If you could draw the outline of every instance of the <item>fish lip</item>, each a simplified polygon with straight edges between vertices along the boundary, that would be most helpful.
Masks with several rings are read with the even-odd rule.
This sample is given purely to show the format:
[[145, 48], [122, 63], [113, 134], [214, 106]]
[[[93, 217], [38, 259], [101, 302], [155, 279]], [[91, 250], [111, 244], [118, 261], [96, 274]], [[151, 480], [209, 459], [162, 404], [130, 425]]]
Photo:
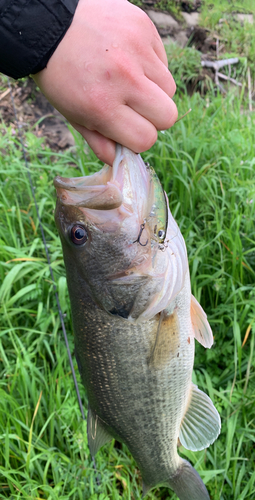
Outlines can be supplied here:
[[147, 165], [144, 162], [140, 155], [119, 144], [116, 144], [116, 153], [112, 169], [112, 180], [119, 185], [123, 196], [123, 207], [131, 214], [136, 214], [136, 220], [139, 225], [143, 224], [150, 211], [151, 179]]
[[117, 183], [111, 181], [110, 172], [105, 167], [100, 171], [90, 176], [74, 178], [65, 178], [58, 176], [54, 179], [54, 185], [56, 189], [59, 202], [63, 205], [68, 205], [90, 209], [101, 210], [111, 210], [120, 207], [123, 201], [122, 193]]
[[[54, 186], [57, 190], [58, 188], [74, 190], [76, 189], [74, 185], [73, 187], [70, 182], [71, 179], [69, 178], [64, 178], [60, 176], [56, 176], [54, 179], [53, 184], [54, 182]], [[69, 184], [68, 182], [69, 180]]]
[[139, 214], [138, 218], [141, 224], [148, 211], [148, 203], [142, 202], [141, 198], [147, 199], [149, 192], [149, 176], [146, 168], [140, 156], [117, 143], [115, 157], [112, 168], [106, 165], [99, 171], [89, 176], [69, 178], [58, 176], [54, 179], [54, 185], [56, 189], [59, 202], [63, 205], [70, 205], [87, 209], [104, 210], [111, 210], [120, 208], [126, 215], [134, 213], [137, 205]]
[[[67, 178], [59, 176], [55, 176], [53, 183], [55, 188], [58, 194], [58, 190], [65, 190], [73, 192], [78, 191], [76, 190], [82, 191], [86, 191], [87, 187], [86, 185], [81, 182], [82, 177], [74, 178]], [[80, 181], [79, 185], [75, 183], [75, 179], [79, 179]]]
[[121, 163], [121, 162], [124, 158], [125, 149], [127, 152], [128, 150], [122, 146], [120, 144], [116, 143], [116, 151], [112, 169], [113, 169], [113, 179], [116, 179], [119, 167]]

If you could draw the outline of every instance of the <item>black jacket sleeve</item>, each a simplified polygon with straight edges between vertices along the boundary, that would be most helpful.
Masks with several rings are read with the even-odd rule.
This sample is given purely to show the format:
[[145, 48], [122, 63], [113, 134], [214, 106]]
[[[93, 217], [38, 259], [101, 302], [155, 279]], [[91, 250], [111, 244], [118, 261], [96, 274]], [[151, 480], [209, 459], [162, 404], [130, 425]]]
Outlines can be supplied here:
[[72, 21], [79, 0], [0, 0], [0, 72], [17, 79], [36, 73], [46, 67], [48, 61], [59, 43], [64, 36]]

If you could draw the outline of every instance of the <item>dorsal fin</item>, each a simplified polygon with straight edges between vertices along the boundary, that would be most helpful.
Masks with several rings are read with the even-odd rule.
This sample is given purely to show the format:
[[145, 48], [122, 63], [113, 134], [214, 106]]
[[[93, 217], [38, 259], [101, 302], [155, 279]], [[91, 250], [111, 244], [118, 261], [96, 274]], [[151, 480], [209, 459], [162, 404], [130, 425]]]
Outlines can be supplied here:
[[204, 347], [209, 348], [213, 345], [213, 336], [211, 328], [207, 319], [207, 317], [204, 311], [198, 302], [192, 294], [191, 299], [191, 319], [194, 332], [194, 336], [198, 342], [202, 344]]

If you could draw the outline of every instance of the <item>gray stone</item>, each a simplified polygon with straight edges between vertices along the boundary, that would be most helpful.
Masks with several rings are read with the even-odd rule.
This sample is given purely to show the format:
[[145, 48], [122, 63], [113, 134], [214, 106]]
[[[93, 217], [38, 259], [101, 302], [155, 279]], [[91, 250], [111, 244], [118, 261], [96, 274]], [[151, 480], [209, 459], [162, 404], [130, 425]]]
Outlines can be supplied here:
[[193, 27], [198, 25], [199, 21], [199, 13], [195, 12], [191, 13], [182, 12], [182, 15], [186, 23], [189, 27]]
[[244, 23], [245, 22], [252, 24], [253, 24], [253, 15], [251, 14], [247, 14], [237, 13], [235, 16], [236, 19]]
[[164, 45], [171, 45], [169, 44], [175, 43], [181, 47], [184, 48], [186, 45], [188, 41], [188, 38], [185, 31], [183, 30], [182, 30], [178, 32], [175, 32], [172, 36], [162, 37], [161, 38]]
[[189, 39], [185, 31], [183, 30], [180, 31], [175, 33], [175, 39], [178, 45], [182, 47], [183, 48], [187, 45], [188, 39]]
[[170, 45], [175, 42], [175, 38], [173, 36], [169, 36], [165, 37], [166, 36], [162, 37], [161, 38], [161, 39], [164, 45]]
[[147, 14], [156, 26], [164, 28], [169, 28], [167, 27], [174, 28], [178, 28], [178, 24], [176, 20], [169, 14], [164, 13], [151, 10], [147, 10], [146, 12]]

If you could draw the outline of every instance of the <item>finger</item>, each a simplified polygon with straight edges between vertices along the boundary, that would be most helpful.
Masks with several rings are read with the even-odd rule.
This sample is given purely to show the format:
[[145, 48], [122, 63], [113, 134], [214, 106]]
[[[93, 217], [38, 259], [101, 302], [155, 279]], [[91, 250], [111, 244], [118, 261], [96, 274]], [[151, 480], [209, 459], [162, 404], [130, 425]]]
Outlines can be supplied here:
[[154, 54], [150, 59], [149, 62], [144, 64], [144, 73], [147, 78], [158, 85], [171, 99], [174, 95], [176, 90], [176, 85], [173, 76], [163, 62]]
[[85, 127], [76, 123], [72, 122], [71, 124], [84, 138], [99, 159], [108, 165], [112, 166], [115, 156], [116, 143], [110, 139], [102, 135], [98, 132], [89, 130]]
[[174, 102], [158, 85], [145, 77], [143, 83], [142, 91], [132, 93], [127, 100], [128, 106], [137, 113], [153, 124], [157, 130], [164, 130], [170, 128], [175, 122], [177, 120], [178, 114], [177, 108]]
[[70, 121], [71, 124], [82, 134], [98, 157], [105, 162], [105, 158], [112, 158], [112, 145], [109, 144], [108, 140], [112, 141], [114, 145], [116, 142], [138, 153], [148, 150], [157, 141], [157, 131], [154, 125], [142, 116], [126, 105], [121, 105], [112, 112], [111, 120], [102, 120], [102, 122], [98, 124], [97, 131], [87, 129], [87, 128], [80, 123]]
[[157, 128], [149, 121], [127, 105], [122, 104], [113, 110], [111, 118], [112, 119], [104, 120], [100, 123], [98, 123], [97, 130], [100, 134], [128, 148], [137, 153], [150, 149], [157, 139]]

